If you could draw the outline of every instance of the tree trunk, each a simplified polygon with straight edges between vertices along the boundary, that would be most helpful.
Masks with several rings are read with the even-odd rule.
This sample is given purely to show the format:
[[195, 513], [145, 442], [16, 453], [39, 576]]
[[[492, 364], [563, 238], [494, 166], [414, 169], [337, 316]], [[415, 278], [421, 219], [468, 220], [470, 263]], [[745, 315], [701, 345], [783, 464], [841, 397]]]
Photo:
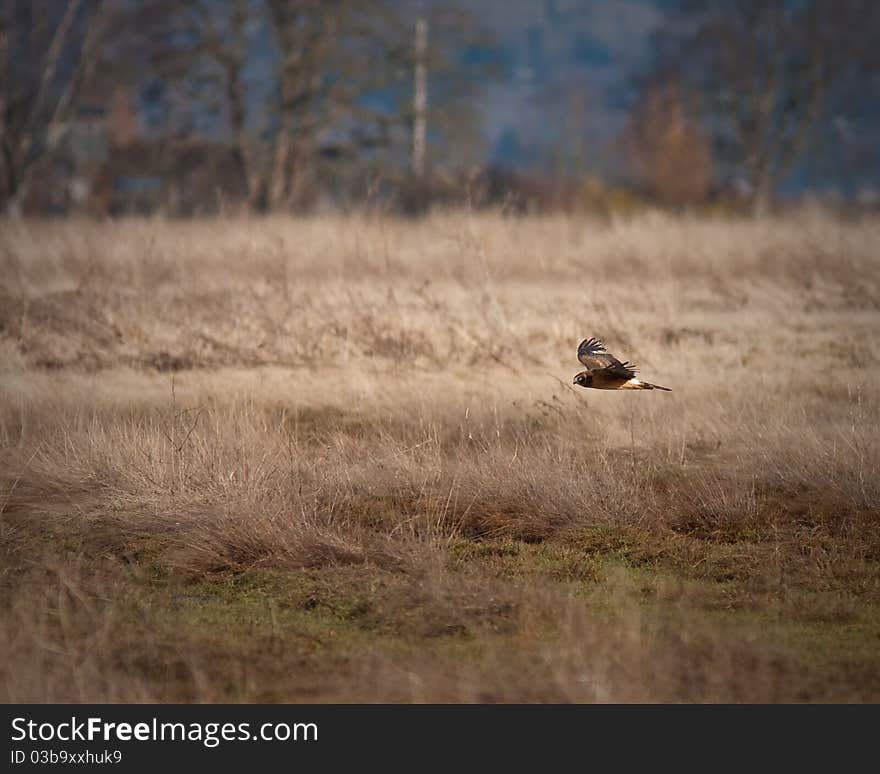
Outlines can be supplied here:
[[281, 208], [286, 202], [289, 192], [291, 158], [292, 152], [291, 145], [290, 130], [285, 119], [282, 123], [276, 143], [274, 157], [271, 170], [271, 180], [269, 190], [269, 204], [272, 211]]
[[426, 60], [428, 28], [426, 19], [421, 18], [416, 22], [415, 33], [415, 53], [414, 106], [413, 143], [412, 168], [414, 176], [418, 179], [424, 178], [425, 170], [427, 119], [427, 71]]
[[9, 21], [6, 14], [11, 13], [11, 9], [5, 8], [0, 11], [0, 165], [2, 165], [3, 181], [3, 187], [0, 191], [0, 196], [5, 201], [6, 197], [14, 184], [13, 172], [10, 167], [11, 161], [6, 133], [6, 128], [8, 77], [7, 61], [8, 31]]
[[[8, 127], [3, 123], [2, 132], [7, 170], [7, 187], [4, 213], [9, 217], [19, 217], [22, 212], [22, 200], [27, 190], [31, 172], [37, 155], [38, 141], [47, 127], [40, 120], [69, 35], [83, 0], [68, 0], [65, 11], [52, 38], [43, 67], [37, 92], [29, 109], [20, 138], [6, 137]], [[2, 41], [4, 59], [1, 64], [5, 68], [8, 42], [6, 24], [4, 19]], [[4, 73], [3, 96], [4, 109], [8, 98]], [[54, 119], [58, 104], [49, 115]]]
[[757, 219], [766, 215], [770, 212], [773, 196], [773, 191], [774, 187], [769, 173], [765, 173], [756, 180], [752, 196], [751, 207], [751, 216]]
[[246, 127], [246, 98], [243, 71], [247, 44], [245, 28], [248, 17], [248, 0], [235, 0], [232, 19], [234, 38], [233, 48], [225, 56], [227, 98], [230, 111], [230, 120], [235, 146], [235, 157], [241, 179], [244, 186], [248, 210], [255, 211], [261, 208], [261, 186], [255, 164], [254, 154]]

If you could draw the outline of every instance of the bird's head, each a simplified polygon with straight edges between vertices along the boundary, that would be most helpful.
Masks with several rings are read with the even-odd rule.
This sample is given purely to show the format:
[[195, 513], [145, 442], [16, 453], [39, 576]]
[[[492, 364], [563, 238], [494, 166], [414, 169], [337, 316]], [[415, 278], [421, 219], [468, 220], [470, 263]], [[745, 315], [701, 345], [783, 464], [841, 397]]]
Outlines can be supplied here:
[[579, 373], [574, 377], [573, 384], [579, 385], [586, 388], [592, 386], [592, 376], [589, 372], [585, 371]]

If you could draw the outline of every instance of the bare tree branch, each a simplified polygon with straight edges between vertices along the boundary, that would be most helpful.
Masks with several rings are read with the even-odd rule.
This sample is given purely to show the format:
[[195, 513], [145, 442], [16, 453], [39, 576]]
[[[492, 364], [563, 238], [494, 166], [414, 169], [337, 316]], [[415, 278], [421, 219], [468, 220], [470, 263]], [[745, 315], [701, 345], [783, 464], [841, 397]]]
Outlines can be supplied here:
[[26, 124], [26, 128], [21, 137], [19, 154], [21, 158], [26, 160], [29, 156], [33, 147], [35, 132], [39, 118], [40, 112], [51, 88], [61, 55], [68, 37], [72, 24], [81, 5], [81, 0], [68, 0], [64, 16], [58, 26], [48, 51], [43, 69], [40, 85]]

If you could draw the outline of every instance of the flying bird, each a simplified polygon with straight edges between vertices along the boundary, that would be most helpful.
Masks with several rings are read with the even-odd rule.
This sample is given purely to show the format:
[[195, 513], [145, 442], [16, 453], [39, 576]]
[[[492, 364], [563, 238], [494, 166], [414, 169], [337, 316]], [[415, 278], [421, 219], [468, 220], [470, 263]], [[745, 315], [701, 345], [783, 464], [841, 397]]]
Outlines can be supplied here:
[[577, 374], [574, 378], [573, 383], [585, 388], [613, 390], [651, 390], [655, 389], [672, 391], [668, 388], [642, 381], [634, 377], [638, 369], [628, 361], [622, 362], [607, 352], [603, 343], [595, 337], [583, 340], [578, 348], [578, 360], [588, 369]]

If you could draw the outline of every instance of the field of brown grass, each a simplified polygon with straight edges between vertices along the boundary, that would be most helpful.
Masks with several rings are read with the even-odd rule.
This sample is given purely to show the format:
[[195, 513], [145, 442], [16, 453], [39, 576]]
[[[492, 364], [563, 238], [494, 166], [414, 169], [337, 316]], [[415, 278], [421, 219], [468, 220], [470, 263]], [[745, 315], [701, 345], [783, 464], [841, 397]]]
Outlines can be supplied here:
[[[375, 216], [201, 221], [27, 221], [0, 223], [0, 695], [3, 701], [535, 701], [880, 701], [880, 221], [804, 213], [757, 221], [643, 215], [622, 221], [452, 213], [410, 221]], [[578, 341], [593, 334], [672, 393], [586, 391], [572, 386]]]

